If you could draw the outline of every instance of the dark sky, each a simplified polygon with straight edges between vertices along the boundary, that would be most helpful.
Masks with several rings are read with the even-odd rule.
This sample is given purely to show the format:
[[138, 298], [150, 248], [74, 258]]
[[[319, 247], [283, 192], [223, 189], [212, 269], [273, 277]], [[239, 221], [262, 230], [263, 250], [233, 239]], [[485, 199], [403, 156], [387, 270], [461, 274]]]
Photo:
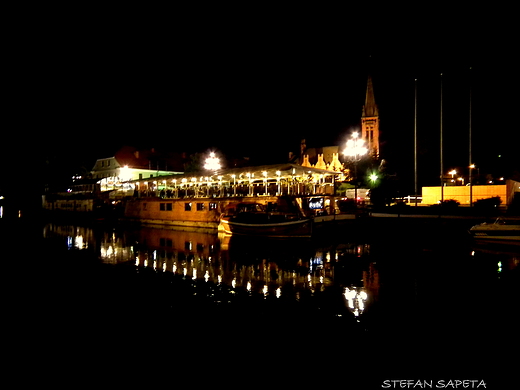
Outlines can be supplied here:
[[472, 86], [473, 110], [474, 161], [481, 166], [492, 165], [498, 153], [509, 157], [513, 152], [518, 126], [513, 120], [517, 105], [518, 72], [508, 30], [486, 28], [479, 18], [462, 25], [456, 17], [446, 17], [439, 23], [423, 25], [429, 19], [427, 13], [408, 23], [379, 15], [380, 25], [368, 29], [361, 13], [333, 20], [308, 16], [302, 20], [290, 13], [258, 15], [250, 13], [241, 18], [214, 16], [210, 11], [198, 14], [171, 11], [170, 18], [159, 17], [160, 13], [140, 15], [137, 9], [131, 16], [110, 12], [39, 20], [37, 14], [14, 24], [9, 35], [6, 118], [2, 140], [4, 169], [15, 160], [35, 171], [51, 159], [72, 167], [81, 164], [93, 164], [96, 158], [110, 156], [123, 144], [200, 153], [212, 148], [228, 155], [253, 157], [259, 162], [285, 161], [289, 151], [297, 150], [301, 138], [306, 138], [308, 147], [341, 144], [354, 127], [359, 126], [368, 73], [372, 74], [376, 99], [380, 112], [384, 157], [401, 173], [409, 178], [413, 162], [414, 79], [418, 79], [419, 174], [424, 183], [437, 180], [439, 159], [440, 72], [443, 73], [444, 154], [446, 168], [468, 165], [469, 86]]

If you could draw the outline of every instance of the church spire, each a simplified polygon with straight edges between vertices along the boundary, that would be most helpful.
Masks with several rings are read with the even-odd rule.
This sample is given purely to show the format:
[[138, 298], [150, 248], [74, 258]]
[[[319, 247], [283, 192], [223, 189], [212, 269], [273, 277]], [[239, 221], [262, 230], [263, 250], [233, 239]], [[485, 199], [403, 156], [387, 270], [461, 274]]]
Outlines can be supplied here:
[[362, 116], [365, 117], [375, 117], [379, 116], [378, 111], [377, 104], [376, 106], [373, 88], [372, 78], [369, 74], [367, 84], [366, 98], [365, 99], [365, 104], [363, 107], [363, 112]]
[[372, 77], [369, 75], [368, 77], [365, 104], [362, 111], [361, 123], [362, 137], [366, 142], [369, 148], [369, 153], [373, 155], [374, 157], [379, 158], [380, 149], [379, 146], [379, 117], [378, 108], [375, 102], [374, 92], [373, 88]]

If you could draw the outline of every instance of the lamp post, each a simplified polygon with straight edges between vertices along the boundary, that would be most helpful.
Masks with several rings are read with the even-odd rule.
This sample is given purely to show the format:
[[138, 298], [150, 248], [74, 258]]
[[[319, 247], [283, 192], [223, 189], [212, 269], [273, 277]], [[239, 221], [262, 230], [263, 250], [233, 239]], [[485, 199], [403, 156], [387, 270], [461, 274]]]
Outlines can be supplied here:
[[455, 183], [454, 175], [458, 172], [454, 169], [450, 171], [447, 173], [451, 175], [451, 182], [454, 183]]
[[455, 169], [447, 173], [450, 174], [452, 175], [452, 178], [453, 180], [454, 176], [457, 172]]
[[179, 197], [178, 192], [177, 180], [175, 179], [173, 179], [172, 182], [174, 186], [174, 192], [175, 190], [174, 194], [175, 193], [174, 197], [177, 198]]
[[236, 196], [236, 175], [234, 174], [231, 175], [233, 179], [233, 195]]
[[248, 177], [248, 181], [249, 191], [248, 196], [252, 196], [252, 188], [251, 177], [251, 173], [248, 172], [246, 175]]
[[218, 156], [217, 158], [214, 152], [210, 152], [209, 156], [205, 161], [204, 169], [210, 170], [214, 172], [215, 172], [221, 169], [221, 165]]
[[475, 170], [475, 164], [471, 164], [469, 167], [469, 202], [471, 208], [472, 206], [472, 172], [474, 168]]
[[184, 186], [185, 192], [185, 197], [187, 197], [187, 179], [185, 178], [184, 177], [181, 181]]
[[351, 159], [354, 163], [354, 169], [355, 191], [355, 204], [357, 209], [357, 164], [359, 160], [360, 162], [361, 157], [365, 155], [369, 151], [364, 144], [364, 140], [360, 138], [358, 132], [354, 132], [351, 137], [347, 142], [345, 150], [344, 149], [343, 154]]

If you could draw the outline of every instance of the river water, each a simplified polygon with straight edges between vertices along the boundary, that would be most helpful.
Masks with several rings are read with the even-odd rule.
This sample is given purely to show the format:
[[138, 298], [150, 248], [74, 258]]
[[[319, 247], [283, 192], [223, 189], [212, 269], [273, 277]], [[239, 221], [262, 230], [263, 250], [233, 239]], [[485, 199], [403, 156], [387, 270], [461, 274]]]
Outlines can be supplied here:
[[[31, 271], [16, 279], [20, 298], [15, 309], [29, 316], [23, 325], [29, 328], [48, 329], [40, 335], [67, 340], [78, 349], [97, 345], [97, 357], [106, 363], [112, 359], [98, 352], [110, 345], [130, 353], [141, 347], [178, 357], [185, 356], [189, 363], [209, 366], [229, 360], [230, 370], [241, 362], [250, 370], [258, 369], [256, 359], [285, 372], [294, 363], [298, 371], [308, 369], [323, 373], [330, 370], [347, 382], [354, 380], [379, 389], [383, 379], [402, 378], [445, 378], [448, 372], [458, 378], [470, 375], [492, 381], [503, 373], [502, 363], [498, 363], [517, 333], [519, 246], [476, 246], [467, 234], [470, 221], [383, 218], [336, 227], [314, 239], [275, 240], [226, 236], [214, 233], [115, 224], [50, 222], [11, 226], [6, 223], [2, 225], [4, 236], [11, 235], [12, 239], [4, 248], [17, 249], [10, 262], [23, 262]], [[368, 365], [373, 371], [369, 376], [357, 372]]]

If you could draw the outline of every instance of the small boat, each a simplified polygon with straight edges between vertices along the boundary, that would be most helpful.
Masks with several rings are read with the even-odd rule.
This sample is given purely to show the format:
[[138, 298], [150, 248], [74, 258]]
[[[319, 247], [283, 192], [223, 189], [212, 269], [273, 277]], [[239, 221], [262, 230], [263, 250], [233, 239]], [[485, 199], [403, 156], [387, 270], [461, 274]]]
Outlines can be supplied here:
[[264, 205], [257, 203], [239, 203], [231, 213], [227, 213], [222, 216], [220, 220], [221, 227], [226, 234], [249, 235], [271, 237], [310, 237], [312, 233], [312, 220], [297, 213], [271, 211], [267, 211]]
[[520, 220], [514, 219], [499, 218], [493, 223], [483, 223], [472, 227], [469, 231], [472, 236], [478, 241], [493, 242], [500, 242], [520, 245]]

